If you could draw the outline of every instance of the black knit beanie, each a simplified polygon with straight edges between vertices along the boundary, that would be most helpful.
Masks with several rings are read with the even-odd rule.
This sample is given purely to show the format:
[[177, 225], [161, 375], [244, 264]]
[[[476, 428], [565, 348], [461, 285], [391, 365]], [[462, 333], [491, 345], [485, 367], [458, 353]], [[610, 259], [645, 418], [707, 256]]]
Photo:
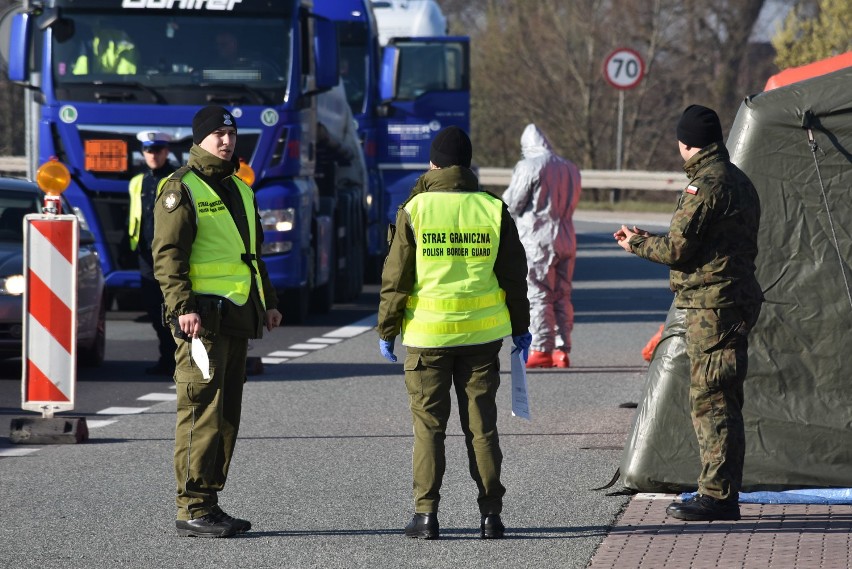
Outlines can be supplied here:
[[220, 106], [210, 105], [199, 110], [195, 115], [192, 124], [193, 143], [199, 144], [212, 132], [224, 126], [237, 127], [236, 121], [232, 114], [226, 109]]
[[472, 145], [469, 137], [461, 128], [454, 126], [450, 126], [439, 131], [432, 142], [430, 150], [430, 161], [436, 166], [441, 168], [458, 165], [470, 168], [472, 156]]
[[702, 148], [723, 140], [722, 130], [719, 118], [716, 112], [709, 108], [692, 104], [685, 109], [677, 125], [677, 139], [687, 145], [694, 148]]

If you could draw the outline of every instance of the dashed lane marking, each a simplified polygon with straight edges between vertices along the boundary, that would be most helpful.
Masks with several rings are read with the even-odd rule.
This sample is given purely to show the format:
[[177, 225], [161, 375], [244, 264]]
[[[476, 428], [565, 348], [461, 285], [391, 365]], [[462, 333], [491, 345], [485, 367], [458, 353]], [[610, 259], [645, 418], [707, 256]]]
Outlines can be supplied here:
[[269, 357], [278, 358], [292, 358], [301, 356], [305, 355], [310, 352], [303, 351], [299, 351], [279, 350], [280, 351], [275, 351], [268, 354]]
[[6, 449], [0, 449], [0, 458], [5, 457], [18, 457], [27, 455], [35, 452], [41, 449], [39, 448], [8, 448]]
[[309, 343], [334, 344], [341, 342], [343, 338], [330, 338], [316, 337], [308, 340]]
[[94, 429], [101, 428], [117, 422], [117, 419], [109, 419], [99, 420], [87, 420], [86, 422], [88, 430]]
[[98, 415], [124, 415], [137, 414], [142, 413], [150, 409], [150, 407], [109, 407], [95, 413]]
[[174, 401], [178, 398], [176, 393], [151, 393], [138, 397], [137, 400], [142, 401]]
[[302, 343], [292, 345], [286, 350], [280, 350], [272, 352], [260, 358], [263, 364], [273, 365], [282, 363], [308, 354], [332, 344], [336, 344], [346, 339], [352, 338], [375, 328], [377, 320], [377, 312], [354, 323], [326, 333], [321, 337], [314, 337]]

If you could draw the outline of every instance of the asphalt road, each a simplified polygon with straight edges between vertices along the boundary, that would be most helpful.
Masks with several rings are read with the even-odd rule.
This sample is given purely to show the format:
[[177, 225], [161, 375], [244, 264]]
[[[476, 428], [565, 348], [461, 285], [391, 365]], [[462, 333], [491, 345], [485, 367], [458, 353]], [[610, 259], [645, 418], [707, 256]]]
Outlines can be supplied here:
[[[629, 256], [612, 243], [611, 233], [621, 221], [654, 227], [665, 219], [578, 216], [579, 250], [574, 284], [575, 324], [571, 369], [530, 372], [531, 422], [510, 415], [508, 346], [503, 347], [504, 385], [499, 392], [501, 445], [503, 450], [507, 540], [479, 541], [475, 486], [469, 478], [462, 434], [454, 411], [447, 439], [447, 467], [439, 516], [443, 536], [433, 543], [405, 539], [400, 531], [411, 515], [411, 428], [400, 364], [388, 364], [377, 354], [376, 335], [368, 330], [375, 317], [376, 287], [369, 288], [360, 300], [306, 326], [280, 329], [253, 345], [251, 354], [266, 358], [263, 374], [251, 376], [246, 386], [240, 441], [221, 503], [231, 514], [252, 520], [255, 529], [243, 536], [225, 540], [176, 538], [174, 527], [172, 452], [174, 421], [173, 389], [169, 381], [148, 379], [141, 371], [157, 353], [150, 325], [115, 315], [108, 323], [108, 362], [102, 369], [80, 375], [77, 411], [95, 424], [89, 442], [77, 445], [9, 445], [6, 426], [0, 428], [0, 566], [28, 568], [196, 567], [200, 564], [227, 567], [585, 567], [627, 499], [589, 490], [607, 482], [618, 465], [635, 410], [619, 405], [640, 400], [646, 369], [640, 350], [663, 321], [672, 298], [667, 288], [666, 269]], [[0, 412], [8, 417], [18, 413], [20, 384], [12, 368], [0, 369]], [[142, 413], [99, 414], [110, 407], [145, 408]]]

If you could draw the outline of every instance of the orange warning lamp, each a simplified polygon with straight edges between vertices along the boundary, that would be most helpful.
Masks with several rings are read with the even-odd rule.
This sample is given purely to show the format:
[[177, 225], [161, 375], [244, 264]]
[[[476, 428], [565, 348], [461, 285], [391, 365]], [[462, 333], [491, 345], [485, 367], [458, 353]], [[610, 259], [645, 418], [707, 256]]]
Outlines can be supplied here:
[[70, 183], [70, 173], [67, 167], [55, 157], [51, 157], [49, 161], [41, 165], [36, 172], [36, 184], [49, 196], [59, 196], [65, 191]]
[[235, 174], [245, 183], [251, 187], [256, 179], [256, 176], [254, 171], [249, 164], [246, 163], [242, 157], [239, 160], [240, 165], [238, 170]]

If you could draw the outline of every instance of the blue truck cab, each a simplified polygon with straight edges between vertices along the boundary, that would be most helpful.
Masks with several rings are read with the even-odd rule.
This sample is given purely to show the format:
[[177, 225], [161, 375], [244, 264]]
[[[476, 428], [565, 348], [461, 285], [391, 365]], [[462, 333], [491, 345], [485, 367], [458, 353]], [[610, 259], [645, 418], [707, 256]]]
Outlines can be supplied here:
[[453, 125], [470, 131], [470, 83], [469, 38], [446, 36], [446, 23], [434, 0], [314, 0], [314, 11], [337, 24], [341, 76], [361, 137], [369, 180], [366, 211], [367, 271], [374, 276], [380, 271], [387, 249], [387, 224], [395, 221], [397, 208], [408, 196], [417, 178], [429, 169], [429, 150], [432, 138], [442, 128]]
[[[354, 224], [360, 214], [357, 191], [342, 201], [333, 192], [324, 201], [315, 176], [319, 154], [335, 160], [334, 152], [318, 148], [317, 97], [339, 84], [338, 49], [335, 25], [313, 13], [311, 1], [299, 0], [46, 0], [16, 4], [2, 28], [9, 31], [0, 44], [10, 79], [26, 87], [27, 152], [31, 177], [38, 166], [55, 156], [70, 169], [72, 181], [65, 195], [73, 207], [82, 213], [95, 238], [109, 291], [119, 299], [140, 287], [136, 259], [127, 245], [128, 181], [145, 166], [136, 137], [138, 131], [154, 129], [172, 134], [171, 159], [176, 166], [186, 163], [192, 141], [190, 121], [200, 107], [214, 103], [230, 109], [237, 120], [239, 136], [234, 157], [244, 163], [241, 178], [252, 181], [264, 229], [263, 255], [273, 284], [280, 292], [285, 320], [301, 322], [309, 304], [327, 310], [334, 298], [336, 224]], [[345, 212], [338, 211], [339, 200], [349, 204]]]

